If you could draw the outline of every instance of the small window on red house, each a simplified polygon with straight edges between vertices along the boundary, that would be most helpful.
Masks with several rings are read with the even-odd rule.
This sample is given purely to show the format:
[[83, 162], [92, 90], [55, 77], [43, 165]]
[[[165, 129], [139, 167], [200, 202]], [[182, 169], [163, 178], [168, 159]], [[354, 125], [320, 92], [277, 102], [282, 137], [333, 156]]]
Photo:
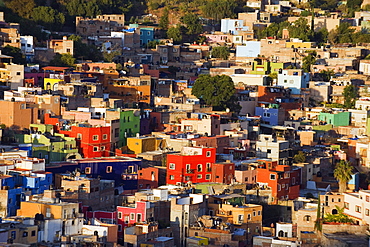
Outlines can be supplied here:
[[206, 157], [211, 157], [211, 151], [207, 151], [206, 153]]
[[93, 135], [93, 140], [95, 141], [99, 140], [99, 136], [97, 135]]
[[103, 134], [103, 135], [102, 139], [105, 140], [109, 139], [108, 138], [108, 135], [107, 134]]

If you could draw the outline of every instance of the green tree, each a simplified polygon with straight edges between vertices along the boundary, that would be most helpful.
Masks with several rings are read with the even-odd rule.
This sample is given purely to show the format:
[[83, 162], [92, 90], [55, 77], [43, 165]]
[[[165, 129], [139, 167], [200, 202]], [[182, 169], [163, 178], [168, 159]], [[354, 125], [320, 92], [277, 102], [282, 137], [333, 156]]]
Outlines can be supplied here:
[[290, 37], [293, 38], [298, 38], [304, 41], [310, 41], [313, 37], [314, 32], [311, 29], [306, 18], [300, 18], [291, 24], [288, 28]]
[[162, 15], [159, 21], [159, 28], [164, 29], [162, 30], [166, 30], [168, 29], [169, 21], [169, 11], [167, 7], [166, 8], [165, 7]]
[[61, 54], [57, 53], [50, 62], [50, 65], [57, 66], [64, 66], [73, 67], [75, 64], [75, 59], [72, 55], [68, 54]]
[[329, 82], [331, 78], [335, 75], [334, 70], [330, 69], [326, 69], [328, 70], [322, 70], [319, 74], [323, 81]]
[[167, 33], [167, 37], [171, 39], [173, 39], [174, 42], [181, 42], [183, 37], [182, 38], [181, 27], [179, 26], [175, 27], [172, 27], [168, 29]]
[[74, 40], [74, 57], [79, 59], [86, 60], [99, 61], [103, 60], [102, 52], [96, 47], [96, 46], [83, 43], [81, 37], [77, 35], [71, 35], [67, 38], [70, 40]]
[[352, 168], [350, 161], [340, 160], [339, 164], [338, 162], [334, 170], [334, 177], [338, 180], [339, 184], [339, 191], [340, 193], [344, 193], [346, 191], [347, 187], [347, 182], [351, 180], [352, 177], [351, 176], [353, 173], [353, 166]]
[[192, 89], [192, 94], [202, 100], [208, 105], [224, 110], [228, 108], [232, 111], [238, 112], [240, 109], [240, 107], [235, 96], [235, 89], [234, 84], [230, 76], [223, 75], [218, 75], [214, 76], [206, 75], [200, 75], [197, 80], [196, 80]]
[[316, 213], [317, 213], [316, 220], [314, 225], [314, 229], [320, 232], [322, 231], [322, 223], [323, 221], [321, 213], [321, 209], [320, 194], [318, 196], [317, 208]]
[[348, 215], [344, 214], [344, 208], [340, 208], [339, 206], [335, 205], [336, 211], [337, 209], [337, 214], [333, 214], [327, 213], [324, 218], [324, 222], [328, 222], [343, 223], [353, 223], [353, 221]]
[[64, 14], [57, 11], [50, 7], [43, 6], [39, 6], [39, 7], [34, 8], [31, 15], [33, 20], [38, 24], [39, 24], [50, 30], [60, 30], [65, 22], [65, 18]]
[[190, 35], [199, 34], [203, 32], [203, 28], [198, 16], [192, 13], [189, 13], [185, 15], [180, 19], [182, 23], [186, 26], [187, 32], [186, 30], [186, 34]]
[[295, 154], [293, 158], [294, 162], [295, 163], [304, 163], [306, 160], [306, 155], [303, 151], [299, 151], [296, 155]]
[[355, 103], [358, 97], [358, 90], [356, 86], [352, 85], [347, 85], [343, 90], [342, 96], [343, 94], [344, 98], [344, 107], [347, 109], [352, 109], [355, 107]]
[[321, 29], [314, 33], [314, 35], [313, 40], [320, 46], [324, 45], [327, 41], [328, 39], [328, 35], [329, 33], [327, 29], [325, 28], [321, 28]]
[[32, 10], [36, 7], [35, 1], [33, 0], [4, 0], [5, 6], [11, 10], [15, 13], [19, 15], [20, 17], [28, 19], [31, 17]]
[[227, 60], [229, 58], [230, 52], [229, 48], [225, 46], [220, 46], [216, 47], [213, 47], [211, 52], [211, 56], [215, 58], [220, 58], [224, 60]]
[[16, 64], [21, 64], [25, 65], [26, 64], [26, 60], [24, 55], [21, 50], [21, 49], [11, 46], [7, 45], [6, 47], [2, 48], [2, 54], [6, 55], [11, 56], [13, 57], [12, 62]]
[[305, 57], [303, 59], [302, 69], [306, 72], [310, 72], [311, 70], [311, 65], [314, 65], [316, 62], [316, 54], [317, 53], [313, 52], [311, 53], [310, 53]]
[[234, 0], [209, 0], [211, 1], [206, 1], [205, 6], [204, 4], [201, 8], [204, 15], [206, 17], [213, 19], [213, 20], [218, 21], [225, 18], [231, 18], [235, 17], [235, 10], [237, 6], [237, 2]]

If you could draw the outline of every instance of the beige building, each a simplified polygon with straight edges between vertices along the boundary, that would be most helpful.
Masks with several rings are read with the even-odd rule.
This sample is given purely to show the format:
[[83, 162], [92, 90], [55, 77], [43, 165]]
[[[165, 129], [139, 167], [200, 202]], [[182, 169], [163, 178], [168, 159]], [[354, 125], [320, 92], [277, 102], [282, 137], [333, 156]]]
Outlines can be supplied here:
[[264, 158], [271, 159], [274, 161], [278, 160], [279, 164], [284, 164], [288, 162], [289, 154], [290, 146], [289, 148], [289, 143], [288, 141], [278, 140], [271, 135], [261, 134], [260, 133], [259, 139], [256, 143], [256, 156], [259, 158]]
[[80, 16], [76, 16], [76, 34], [80, 35], [84, 37], [91, 36], [110, 36], [112, 31], [121, 31], [124, 25], [125, 17], [123, 14], [119, 15], [113, 15], [99, 15], [95, 18], [84, 18]]
[[74, 48], [74, 42], [73, 40], [69, 40], [68, 41], [67, 36], [63, 36], [63, 39], [61, 40], [57, 40], [53, 39], [49, 41], [49, 48], [54, 50], [55, 53], [64, 54], [69, 54], [73, 56], [74, 52], [73, 50]]
[[344, 209], [345, 207], [344, 213], [351, 217], [357, 224], [364, 225], [369, 225], [370, 223], [370, 191], [368, 190], [360, 190], [359, 192], [347, 193], [344, 194]]
[[0, 112], [0, 124], [4, 124], [8, 127], [13, 128], [17, 128], [21, 129], [25, 128], [29, 128], [30, 124], [36, 123], [37, 121], [37, 109], [28, 107], [26, 102], [19, 102], [7, 101], [3, 100], [1, 101], [0, 102], [0, 109], [2, 109]]

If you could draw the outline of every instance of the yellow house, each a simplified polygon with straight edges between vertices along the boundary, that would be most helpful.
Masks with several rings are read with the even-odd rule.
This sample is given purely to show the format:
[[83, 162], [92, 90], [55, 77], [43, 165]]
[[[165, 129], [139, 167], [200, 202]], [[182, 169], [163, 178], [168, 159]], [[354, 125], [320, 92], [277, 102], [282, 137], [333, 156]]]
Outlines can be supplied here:
[[301, 40], [292, 40], [288, 42], [286, 42], [286, 48], [311, 48], [315, 46], [315, 42], [304, 42]]
[[50, 78], [44, 78], [44, 89], [47, 90], [57, 91], [58, 89], [59, 82], [60, 83], [64, 81], [62, 79]]
[[208, 238], [197, 236], [193, 236], [195, 237], [189, 237], [187, 238], [187, 242], [188, 246], [208, 246], [209, 243]]
[[75, 203], [61, 202], [58, 198], [54, 198], [49, 195], [55, 192], [48, 190], [44, 192], [44, 198], [50, 199], [48, 200], [43, 199], [39, 201], [25, 201], [21, 202], [20, 209], [17, 210], [17, 216], [30, 217], [35, 217], [36, 213], [41, 214], [46, 218], [59, 219], [65, 219], [76, 218], [79, 214], [79, 204]]
[[127, 138], [127, 148], [136, 154], [138, 154], [150, 151], [154, 151], [158, 150], [159, 147], [162, 147], [163, 143], [163, 139], [161, 138], [142, 136], [138, 136], [140, 137], [131, 137]]

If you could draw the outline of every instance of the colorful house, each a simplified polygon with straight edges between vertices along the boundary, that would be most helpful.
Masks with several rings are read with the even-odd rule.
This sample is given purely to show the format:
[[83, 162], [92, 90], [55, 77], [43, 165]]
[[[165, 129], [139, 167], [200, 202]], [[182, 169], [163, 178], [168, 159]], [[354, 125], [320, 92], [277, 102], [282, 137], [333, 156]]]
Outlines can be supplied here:
[[119, 142], [119, 146], [123, 146], [127, 145], [127, 137], [131, 137], [136, 136], [136, 134], [140, 133], [140, 112], [132, 110], [128, 110], [126, 111], [121, 111], [120, 114], [120, 128], [119, 137], [120, 141]]
[[301, 180], [300, 176], [301, 168], [294, 168], [288, 165], [279, 165], [278, 161], [274, 161], [267, 159], [259, 159], [256, 163], [248, 164], [240, 171], [236, 171], [236, 173], [242, 173], [242, 176], [236, 175], [238, 183], [240, 182], [252, 185], [257, 183], [261, 187], [271, 188], [272, 193], [273, 203], [283, 200], [294, 199], [299, 196], [299, 192]]
[[45, 159], [46, 163], [54, 162], [63, 161], [70, 158], [82, 158], [78, 151], [76, 143], [76, 139], [73, 137], [66, 137], [62, 134], [57, 133], [53, 135], [49, 134], [53, 132], [53, 125], [35, 124], [30, 124], [31, 134], [21, 134], [16, 136], [20, 144], [30, 144], [32, 156]]
[[234, 176], [234, 164], [229, 162], [221, 163], [216, 163], [216, 148], [188, 147], [184, 147], [180, 153], [172, 154], [167, 154], [167, 184], [176, 184], [199, 183], [211, 182], [230, 183]]
[[350, 112], [349, 112], [343, 111], [345, 112], [335, 112], [331, 113], [327, 112], [320, 112], [318, 119], [327, 123], [327, 124], [331, 124], [335, 126], [333, 127], [342, 126], [348, 126], [350, 123]]
[[105, 158], [83, 159], [74, 161], [79, 165], [79, 169], [83, 172], [87, 175], [95, 178], [99, 177], [103, 179], [114, 180], [115, 182], [115, 187], [119, 187], [128, 192], [136, 191], [138, 187], [138, 171], [141, 164], [141, 160], [125, 157], [120, 158]]
[[56, 132], [64, 135], [64, 136], [76, 138], [79, 152], [83, 157], [87, 158], [102, 157], [111, 156], [111, 149], [110, 140], [111, 128], [108, 126], [99, 126], [101, 125], [94, 126], [89, 124], [81, 123], [73, 123], [70, 121], [57, 118], [49, 116], [51, 115], [46, 113], [45, 118], [45, 124], [49, 124], [53, 125]]

